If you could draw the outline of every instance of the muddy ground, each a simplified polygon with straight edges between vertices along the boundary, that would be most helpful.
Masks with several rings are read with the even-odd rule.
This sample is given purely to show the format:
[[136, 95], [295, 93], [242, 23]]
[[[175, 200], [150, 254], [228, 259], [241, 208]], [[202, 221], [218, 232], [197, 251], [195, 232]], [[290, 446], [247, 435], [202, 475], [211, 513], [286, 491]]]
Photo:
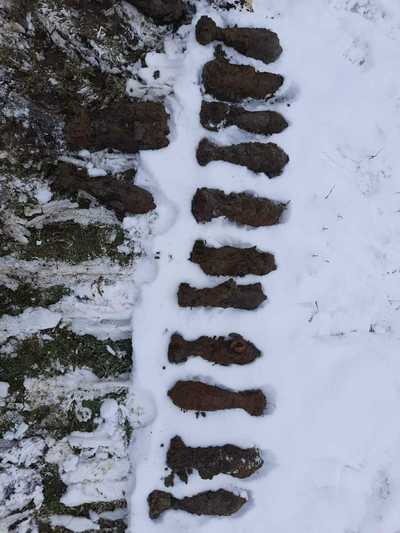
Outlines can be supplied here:
[[[146, 52], [163, 50], [165, 36], [173, 32], [173, 25], [161, 26], [123, 2], [106, 0], [9, 0], [0, 6], [0, 283], [0, 374], [9, 387], [6, 396], [0, 398], [0, 468], [7, 485], [0, 496], [0, 529], [65, 533], [68, 529], [50, 525], [49, 516], [56, 515], [95, 519], [94, 526], [107, 533], [121, 533], [127, 529], [127, 490], [130, 467], [128, 451], [132, 428], [126, 409], [132, 365], [132, 339], [126, 323], [133, 301], [119, 302], [120, 296], [135, 289], [130, 284], [133, 264], [142, 252], [121, 224], [125, 214], [152, 213], [156, 207], [151, 193], [134, 185], [137, 149], [158, 149], [169, 143], [169, 116], [163, 103], [170, 87], [155, 96], [136, 74], [146, 63]], [[50, 455], [62, 448], [65, 459], [84, 461], [88, 468], [97, 469], [96, 452], [68, 441], [72, 432], [95, 432], [105, 424], [103, 403], [121, 412], [112, 437], [103, 440], [102, 452], [111, 469], [123, 466], [107, 502], [96, 488], [96, 483], [89, 483], [93, 501], [80, 505], [63, 504], [71, 489], [68, 472]], [[107, 169], [100, 175], [90, 172], [99, 165]], [[80, 375], [91, 376], [86, 381], [76, 378]]]

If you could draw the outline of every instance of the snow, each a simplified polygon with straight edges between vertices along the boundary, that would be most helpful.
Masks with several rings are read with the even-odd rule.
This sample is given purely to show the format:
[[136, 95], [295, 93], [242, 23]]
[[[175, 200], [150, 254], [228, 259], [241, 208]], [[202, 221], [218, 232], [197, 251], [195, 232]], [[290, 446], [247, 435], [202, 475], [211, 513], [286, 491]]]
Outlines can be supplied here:
[[38, 189], [36, 193], [36, 198], [40, 204], [44, 204], [48, 203], [51, 199], [52, 197], [52, 193], [48, 188], [44, 187], [39, 189]]
[[0, 382], [0, 398], [3, 399], [7, 397], [8, 395], [9, 384], [5, 382]]
[[[400, 113], [400, 97], [397, 71], [400, 30], [400, 6], [390, 0], [310, 0], [304, 3], [293, 0], [254, 0], [254, 12], [215, 12], [201, 1], [199, 14], [208, 13], [219, 23], [269, 27], [279, 34], [285, 53], [270, 67], [242, 57], [230, 50], [232, 60], [283, 74], [287, 80], [275, 103], [264, 105], [282, 112], [291, 124], [283, 134], [270, 138], [287, 151], [291, 160], [282, 176], [272, 180], [226, 163], [214, 163], [202, 168], [195, 161], [197, 142], [206, 134], [222, 143], [249, 138], [234, 128], [211, 136], [201, 128], [198, 117], [201, 100], [199, 82], [202, 65], [212, 57], [212, 46], [202, 47], [195, 42], [193, 27], [180, 29], [187, 46], [186, 53], [160, 60], [160, 69], [167, 69], [166, 78], [171, 79], [171, 68], [175, 69], [174, 95], [168, 99], [173, 119], [172, 145], [162, 151], [141, 153], [141, 170], [153, 178], [167, 202], [160, 209], [159, 231], [147, 245], [148, 259], [158, 253], [150, 276], [143, 280], [141, 297], [134, 313], [135, 365], [134, 381], [136, 429], [132, 460], [136, 469], [131, 501], [131, 532], [141, 532], [284, 533], [397, 533], [399, 528], [400, 474], [398, 463], [400, 436], [397, 407], [400, 398], [399, 325], [399, 187], [397, 178]], [[201, 518], [170, 510], [158, 523], [148, 519], [147, 496], [153, 489], [162, 489], [166, 450], [171, 437], [178, 434], [191, 446], [232, 443], [246, 447], [256, 445], [265, 451], [266, 466], [258, 475], [240, 482], [222, 475], [207, 482], [192, 474], [188, 487], [178, 481], [172, 491], [178, 498], [204, 490], [235, 487], [248, 492], [250, 501], [237, 516], [230, 518]], [[212, 244], [240, 243], [274, 252], [279, 269], [261, 280], [269, 299], [257, 312], [178, 309], [176, 295], [178, 284], [185, 281], [197, 286], [211, 286], [221, 281], [208, 278], [187, 259], [196, 238], [204, 238]], [[197, 226], [190, 212], [191, 197], [200, 185], [232, 191], [250, 190], [274, 199], [291, 201], [286, 223], [266, 229], [243, 229], [221, 220]], [[272, 405], [266, 417], [252, 418], [240, 411], [209, 414], [204, 418], [181, 412], [168, 400], [167, 391], [177, 380], [195, 377], [236, 389], [263, 387]], [[188, 338], [239, 332], [263, 350], [264, 356], [248, 367], [222, 369], [195, 358], [182, 366], [169, 365], [166, 354], [170, 335], [177, 330]], [[157, 59], [153, 54], [151, 67], [157, 70]], [[257, 280], [249, 275], [243, 282]]]
[[29, 308], [17, 316], [7, 316], [2, 319], [0, 326], [0, 340], [5, 340], [12, 336], [19, 336], [32, 334], [39, 330], [43, 330], [56, 327], [59, 323], [62, 317], [61, 315], [44, 308]]
[[90, 530], [100, 530], [100, 526], [91, 520], [87, 518], [83, 518], [66, 515], [54, 515], [50, 518], [50, 522], [53, 527], [64, 527], [72, 531], [77, 532], [84, 532]]

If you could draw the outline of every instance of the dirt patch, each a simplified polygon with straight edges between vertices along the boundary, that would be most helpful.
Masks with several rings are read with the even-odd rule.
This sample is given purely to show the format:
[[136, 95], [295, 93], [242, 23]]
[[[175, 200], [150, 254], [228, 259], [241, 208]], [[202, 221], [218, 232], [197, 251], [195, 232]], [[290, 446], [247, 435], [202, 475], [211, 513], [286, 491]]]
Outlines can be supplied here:
[[196, 469], [202, 479], [210, 479], [219, 474], [226, 474], [240, 479], [249, 477], [259, 469], [264, 464], [259, 450], [255, 448], [244, 449], [231, 444], [227, 444], [222, 446], [202, 447], [188, 447], [178, 435], [171, 440], [167, 455], [167, 466], [171, 469], [172, 473], [166, 480], [166, 486], [173, 485], [173, 479], [175, 474], [183, 481], [187, 484], [188, 476]]
[[186, 362], [189, 357], [194, 356], [200, 357], [210, 362], [222, 365], [229, 365], [233, 364], [244, 365], [252, 362], [261, 356], [261, 352], [251, 343], [238, 334], [232, 333], [227, 337], [212, 337], [202, 336], [193, 341], [186, 341], [180, 334], [176, 333], [171, 336], [168, 352], [168, 356], [169, 362], [177, 364]]
[[224, 146], [219, 146], [205, 138], [200, 141], [197, 151], [197, 161], [201, 166], [205, 166], [213, 161], [223, 161], [246, 167], [250, 170], [257, 173], [263, 173], [272, 178], [280, 175], [290, 158], [287, 155], [279, 146], [274, 143], [266, 143], [253, 142]]
[[151, 193], [142, 188], [110, 176], [95, 178], [89, 178], [85, 172], [70, 164], [62, 163], [57, 166], [57, 175], [51, 185], [52, 190], [66, 194], [74, 194], [80, 191], [84, 191], [95, 197], [98, 201], [116, 213], [117, 217], [121, 220], [127, 215], [144, 214], [155, 209], [155, 205], [153, 197]]
[[249, 98], [264, 100], [271, 98], [282, 85], [284, 81], [283, 76], [271, 73], [259, 72], [250, 66], [232, 64], [223, 57], [218, 57], [205, 64], [203, 71], [202, 78], [205, 90], [209, 94], [220, 100], [239, 102]]
[[179, 286], [178, 295], [178, 304], [182, 307], [206, 307], [233, 308], [247, 310], [253, 310], [258, 308], [267, 298], [264, 293], [260, 283], [244, 285], [239, 285], [232, 279], [211, 288], [204, 288], [200, 289], [192, 287], [188, 283], [183, 283]]
[[207, 246], [205, 241], [197, 240], [194, 244], [190, 259], [193, 263], [197, 263], [206, 274], [212, 276], [237, 276], [241, 277], [250, 274], [262, 276], [276, 270], [276, 266], [274, 256], [267, 252], [262, 252], [255, 247], [245, 248], [238, 248], [230, 246], [225, 246], [217, 248]]
[[185, 13], [184, 5], [182, 0], [126, 0], [130, 3], [145, 15], [151, 17], [156, 23], [161, 25], [177, 23], [182, 19]]
[[233, 409], [242, 409], [252, 416], [262, 416], [267, 406], [267, 401], [265, 395], [260, 389], [240, 391], [234, 391], [216, 386], [209, 385], [205, 383], [197, 381], [178, 381], [173, 388], [169, 390], [168, 395], [176, 406], [186, 411], [206, 412]]
[[128, 153], [135, 153], [141, 150], [154, 150], [166, 147], [169, 143], [168, 137], [169, 131], [168, 121], [169, 117], [164, 105], [159, 102], [132, 102], [126, 99], [107, 107], [90, 111], [83, 109], [80, 113], [66, 123], [65, 130], [65, 137], [68, 147], [73, 150], [89, 149], [94, 150], [112, 149]]
[[196, 191], [192, 201], [192, 213], [197, 222], [201, 223], [210, 222], [213, 218], [225, 217], [229, 220], [240, 225], [247, 225], [255, 227], [271, 226], [279, 223], [281, 217], [286, 208], [286, 204], [275, 202], [266, 198], [252, 196], [251, 194], [245, 193], [233, 193], [227, 194], [223, 191], [218, 189], [201, 188]]
[[197, 515], [220, 516], [229, 516], [237, 513], [247, 501], [245, 498], [223, 489], [215, 491], [208, 491], [189, 497], [178, 499], [169, 493], [157, 490], [152, 492], [148, 497], [149, 511], [149, 515], [151, 519], [158, 519], [163, 512], [171, 509], [176, 510], [180, 510]]
[[236, 126], [241, 129], [256, 134], [270, 135], [279, 133], [288, 127], [288, 123], [282, 115], [274, 111], [249, 111], [240, 106], [234, 105], [230, 105], [220, 102], [209, 102], [203, 101], [200, 114], [200, 121], [203, 127], [211, 131], [217, 131], [222, 128], [232, 126]]
[[233, 48], [242, 54], [262, 61], [268, 64], [278, 59], [282, 52], [279, 39], [276, 33], [266, 29], [260, 28], [233, 27], [229, 28], [219, 28], [211, 18], [204, 16], [199, 19], [196, 28], [196, 37], [198, 42], [203, 45], [207, 45], [213, 41], [221, 41], [226, 45]]

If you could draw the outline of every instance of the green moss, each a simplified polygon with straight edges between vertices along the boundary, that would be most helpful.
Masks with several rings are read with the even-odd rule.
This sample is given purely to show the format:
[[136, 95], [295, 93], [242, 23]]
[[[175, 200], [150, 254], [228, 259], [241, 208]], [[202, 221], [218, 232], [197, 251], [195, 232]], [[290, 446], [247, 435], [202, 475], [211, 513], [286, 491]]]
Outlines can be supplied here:
[[[127, 530], [127, 526], [122, 520], [118, 520], [114, 522], [110, 521], [106, 521], [100, 520], [99, 523], [101, 529], [99, 530], [103, 533], [123, 533]], [[57, 526], [56, 527], [52, 526], [48, 523], [43, 522], [39, 522], [39, 533], [71, 533], [71, 530], [63, 527]], [[85, 533], [98, 533], [98, 529], [94, 530], [85, 530]]]
[[[22, 402], [18, 403], [11, 400], [7, 402], [7, 407], [0, 407], [0, 439], [6, 432], [15, 430], [16, 426], [24, 422], [29, 426], [24, 435], [26, 438], [40, 436], [44, 438], [50, 436], [58, 441], [74, 432], [94, 432], [98, 425], [101, 405], [105, 399], [114, 399], [120, 404], [125, 404], [127, 392], [125, 388], [95, 397], [82, 399], [82, 392], [76, 391], [65, 397], [61, 395], [56, 399], [47, 400], [43, 397], [41, 405], [37, 406], [31, 397], [26, 397], [23, 402], [24, 390], [23, 387], [13, 398], [21, 396]], [[90, 412], [88, 418], [82, 419], [82, 408], [89, 408]], [[80, 449], [73, 449], [74, 454], [80, 455]], [[75, 393], [79, 400], [74, 399]]]
[[41, 472], [43, 489], [43, 496], [44, 498], [41, 510], [41, 514], [49, 515], [52, 514], [64, 514], [66, 508], [60, 501], [66, 490], [66, 486], [61, 479], [57, 465], [47, 463]]
[[16, 316], [21, 313], [26, 309], [32, 307], [47, 307], [56, 303], [61, 300], [64, 296], [70, 294], [70, 290], [62, 285], [57, 285], [46, 288], [39, 288], [27, 283], [22, 283], [14, 290], [9, 288], [4, 285], [0, 285], [0, 317], [5, 314]]
[[109, 502], [97, 502], [85, 504], [71, 508], [64, 508], [68, 510], [69, 514], [73, 514], [75, 516], [89, 516], [90, 511], [93, 511], [99, 514], [106, 512], [111, 512], [119, 509], [123, 509], [127, 507], [127, 503], [126, 500], [117, 500]]
[[[89, 518], [91, 512], [95, 512], [99, 514], [119, 509], [126, 508], [127, 504], [125, 500], [117, 500], [109, 502], [97, 502], [84, 504], [72, 507], [65, 506], [60, 500], [65, 493], [67, 487], [63, 482], [59, 474], [58, 466], [53, 464], [46, 463], [41, 471], [43, 487], [43, 494], [44, 498], [43, 503], [38, 512], [38, 517], [43, 524], [43, 528], [46, 524], [46, 520], [50, 515], [57, 514], [69, 515], [79, 517], [85, 517]], [[108, 521], [112, 526], [112, 521]], [[47, 531], [45, 528], [43, 531]]]
[[4, 438], [5, 433], [14, 429], [18, 419], [17, 415], [14, 412], [4, 408], [0, 408], [0, 439]]
[[84, 226], [74, 222], [45, 224], [42, 229], [33, 229], [28, 245], [20, 248], [20, 257], [27, 260], [38, 259], [65, 261], [74, 264], [104, 256], [108, 257], [122, 265], [128, 265], [132, 258], [132, 254], [125, 254], [117, 250], [123, 244], [125, 236], [122, 228], [117, 225], [97, 225], [91, 224]]
[[[25, 377], [50, 377], [64, 374], [68, 371], [78, 368], [89, 368], [100, 378], [117, 376], [131, 371], [132, 363], [132, 349], [130, 340], [115, 341], [109, 340], [101, 341], [90, 335], [80, 336], [65, 328], [54, 328], [37, 334], [17, 342], [14, 353], [10, 355], [0, 354], [0, 372], [3, 381], [9, 382], [10, 391], [21, 390]], [[113, 355], [108, 349], [107, 346], [117, 354]]]
[[45, 436], [49, 435], [59, 440], [75, 431], [86, 432], [93, 432], [96, 428], [95, 417], [91, 416], [89, 420], [84, 421], [78, 420], [76, 415], [75, 402], [65, 413], [58, 407], [54, 405], [44, 405], [30, 411], [23, 411], [24, 421], [30, 426], [25, 435], [28, 437], [39, 436], [37, 435]]
[[28, 244], [25, 245], [12, 241], [2, 233], [0, 227], [0, 257], [12, 254], [23, 260], [46, 260], [61, 261], [73, 264], [78, 264], [84, 261], [91, 260], [101, 257], [107, 257], [123, 266], [129, 265], [132, 261], [134, 256], [134, 252], [124, 253], [117, 248], [125, 242], [125, 234], [120, 225], [91, 224], [84, 226], [74, 222], [58, 222], [45, 225], [42, 229], [32, 229]]
[[103, 533], [124, 533], [127, 529], [127, 525], [125, 521], [123, 520], [109, 521], [111, 520], [104, 520], [100, 519], [99, 524]]
[[127, 417], [124, 421], [124, 428], [128, 443], [128, 444], [130, 443], [133, 431], [133, 429]]

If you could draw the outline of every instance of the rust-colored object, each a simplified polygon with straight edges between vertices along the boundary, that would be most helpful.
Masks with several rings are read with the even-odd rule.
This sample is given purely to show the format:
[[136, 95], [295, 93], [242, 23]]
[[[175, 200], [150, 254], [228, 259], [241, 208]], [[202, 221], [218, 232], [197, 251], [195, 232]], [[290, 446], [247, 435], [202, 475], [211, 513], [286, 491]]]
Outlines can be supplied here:
[[240, 248], [229, 246], [225, 246], [218, 248], [207, 246], [206, 242], [198, 239], [194, 244], [190, 259], [193, 263], [197, 263], [206, 274], [212, 276], [236, 276], [241, 277], [249, 274], [263, 276], [277, 269], [274, 256], [267, 252], [260, 251], [256, 247], [244, 248]]
[[201, 381], [178, 381], [168, 393], [168, 395], [176, 406], [185, 411], [205, 412], [232, 409], [242, 409], [252, 416], [259, 416], [263, 415], [267, 405], [267, 401], [265, 395], [260, 389], [240, 391], [234, 391], [206, 384]]
[[223, 191], [218, 189], [201, 188], [196, 191], [192, 201], [192, 213], [197, 222], [201, 223], [210, 222], [213, 218], [225, 217], [229, 220], [240, 225], [248, 225], [254, 227], [261, 227], [274, 225], [279, 223], [282, 215], [286, 208], [286, 204], [273, 201], [267, 198], [257, 197], [247, 193], [233, 193], [227, 194]]
[[163, 104], [159, 102], [131, 102], [126, 99], [103, 109], [91, 111], [83, 110], [65, 124], [65, 137], [69, 150], [79, 150], [83, 149], [94, 150], [112, 149], [128, 153], [135, 153], [140, 150], [157, 149], [165, 147], [169, 144], [168, 136], [169, 132], [168, 122], [169, 116]]
[[276, 61], [282, 53], [282, 49], [277, 34], [267, 29], [261, 28], [234, 27], [222, 28], [218, 27], [210, 17], [202, 16], [199, 20], [196, 26], [196, 37], [198, 42], [203, 45], [207, 45], [214, 41], [221, 41], [226, 45], [233, 48], [242, 54], [262, 61], [267, 64]]
[[178, 304], [182, 307], [206, 307], [233, 308], [247, 310], [253, 310], [258, 308], [267, 298], [263, 291], [261, 283], [242, 285], [237, 285], [234, 279], [229, 280], [214, 287], [210, 288], [195, 288], [186, 283], [180, 284], [178, 291]]
[[236, 105], [231, 105], [221, 102], [211, 102], [203, 101], [200, 114], [200, 121], [203, 127], [211, 131], [217, 131], [222, 128], [232, 126], [236, 126], [241, 129], [256, 134], [270, 135], [280, 133], [288, 127], [288, 123], [281, 114], [271, 110], [261, 111], [248, 111], [243, 107]]
[[252, 142], [223, 146], [218, 145], [205, 138], [200, 141], [197, 151], [197, 161], [201, 166], [205, 166], [213, 161], [223, 161], [246, 167], [250, 170], [256, 173], [263, 173], [270, 178], [279, 176], [290, 159], [285, 152], [279, 146], [274, 143], [266, 143]]
[[177, 364], [186, 362], [189, 357], [200, 357], [207, 361], [221, 365], [232, 365], [230, 364], [245, 365], [251, 363], [261, 356], [261, 352], [256, 346], [238, 334], [232, 333], [227, 337], [212, 337], [202, 336], [195, 340], [191, 341], [187, 341], [179, 333], [174, 333], [171, 337], [168, 352], [168, 362]]
[[126, 0], [130, 3], [145, 15], [152, 18], [157, 24], [162, 25], [170, 24], [179, 22], [184, 17], [184, 5], [182, 0]]
[[188, 477], [196, 469], [202, 479], [210, 479], [219, 474], [226, 474], [241, 479], [249, 477], [262, 467], [263, 463], [260, 451], [256, 448], [252, 448], [244, 449], [234, 445], [228, 444], [221, 446], [199, 447], [188, 447], [179, 436], [175, 436], [171, 441], [167, 454], [167, 465], [171, 470], [171, 475], [166, 478], [165, 483], [167, 487], [173, 485], [175, 473], [183, 482], [187, 483]]
[[218, 516], [231, 516], [240, 510], [247, 501], [247, 499], [224, 489], [220, 489], [216, 491], [207, 491], [188, 497], [178, 499], [168, 492], [156, 490], [150, 493], [148, 497], [149, 513], [150, 518], [154, 520], [160, 517], [162, 513], [168, 510], [181, 510], [195, 515]]
[[252, 66], [232, 64], [224, 58], [220, 56], [205, 64], [203, 71], [202, 78], [205, 90], [209, 94], [220, 100], [224, 100], [234, 102], [239, 102], [250, 98], [260, 100], [266, 100], [272, 97], [282, 85], [284, 81], [283, 76], [272, 73], [258, 72]]
[[84, 191], [96, 198], [99, 202], [115, 212], [120, 221], [127, 215], [144, 214], [156, 208], [152, 194], [148, 191], [131, 183], [128, 183], [110, 176], [94, 178], [89, 178], [85, 172], [72, 165], [65, 163], [61, 163], [57, 166], [56, 177], [51, 184], [52, 190], [65, 194], [74, 194], [80, 191]]

